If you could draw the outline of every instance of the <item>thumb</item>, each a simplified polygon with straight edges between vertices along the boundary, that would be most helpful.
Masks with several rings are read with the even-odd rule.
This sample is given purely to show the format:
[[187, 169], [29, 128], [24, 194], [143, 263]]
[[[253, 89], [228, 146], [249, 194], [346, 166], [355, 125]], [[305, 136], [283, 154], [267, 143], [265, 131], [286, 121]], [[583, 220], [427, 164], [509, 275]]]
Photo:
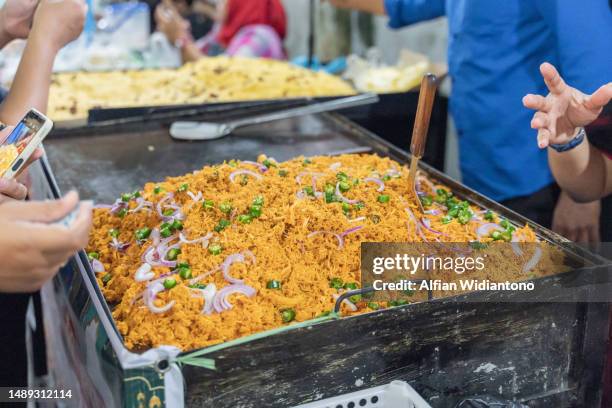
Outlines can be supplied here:
[[584, 105], [589, 109], [593, 110], [597, 110], [601, 109], [611, 101], [612, 97], [612, 82], [601, 87], [585, 100]]
[[72, 191], [59, 200], [47, 201], [17, 202], [6, 203], [0, 207], [0, 214], [13, 220], [46, 223], [52, 223], [60, 220], [71, 212], [75, 208], [79, 201], [79, 197], [76, 192]]

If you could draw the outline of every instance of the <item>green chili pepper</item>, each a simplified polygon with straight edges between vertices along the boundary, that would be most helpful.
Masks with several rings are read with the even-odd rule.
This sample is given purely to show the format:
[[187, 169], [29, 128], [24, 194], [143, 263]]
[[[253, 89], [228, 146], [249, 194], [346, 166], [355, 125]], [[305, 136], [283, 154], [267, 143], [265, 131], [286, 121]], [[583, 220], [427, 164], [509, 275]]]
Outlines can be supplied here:
[[160, 231], [160, 236], [164, 238], [168, 238], [169, 237], [173, 234], [172, 230], [169, 228], [161, 228]]
[[231, 223], [230, 221], [225, 219], [221, 219], [217, 225], [214, 229], [216, 232], [220, 232], [226, 228], [231, 225]]
[[110, 273], [106, 273], [102, 278], [102, 281], [105, 285], [111, 280], [112, 276]]
[[346, 192], [350, 190], [351, 189], [351, 185], [348, 182], [344, 181], [340, 181], [339, 184], [339, 190], [342, 192]]
[[125, 193], [121, 195], [121, 199], [122, 201], [127, 203], [128, 202], [132, 199], [132, 195], [127, 193]]
[[275, 280], [271, 280], [269, 281], [268, 281], [266, 286], [268, 290], [269, 289], [281, 289], [282, 286], [281, 281]]
[[359, 203], [354, 204], [354, 208], [357, 210], [360, 210], [364, 208], [365, 207], [365, 203], [361, 202], [357, 202]]
[[506, 229], [508, 229], [512, 226], [508, 220], [504, 219], [500, 221], [500, 226]]
[[113, 238], [118, 238], [120, 231], [117, 229], [114, 228], [109, 230], [109, 235]]
[[220, 211], [226, 214], [232, 213], [231, 212], [233, 208], [232, 204], [228, 202], [224, 202], [219, 205], [219, 207]]
[[292, 309], [288, 308], [290, 309], [285, 309], [281, 310], [281, 316], [282, 320], [284, 323], [288, 323], [294, 320], [296, 315], [296, 312]]
[[303, 188], [304, 193], [308, 195], [309, 196], [314, 196], [314, 191], [312, 187], [311, 186], [307, 186]]
[[367, 305], [367, 307], [373, 310], [378, 310], [380, 307], [378, 303], [373, 302], [369, 302]]
[[390, 200], [390, 196], [388, 195], [379, 195], [377, 200], [381, 203], [388, 203]]
[[249, 215], [254, 218], [257, 218], [261, 216], [262, 212], [262, 207], [259, 205], [252, 205], [249, 210]]
[[159, 186], [155, 186], [153, 191], [155, 195], [156, 194], [159, 194], [162, 190], [163, 189]]
[[467, 224], [472, 218], [473, 216], [472, 212], [468, 209], [461, 209], [458, 214], [457, 218], [459, 223], [463, 225]]
[[143, 227], [145, 228], [139, 229], [135, 232], [136, 239], [140, 241], [146, 240], [150, 235], [151, 233], [151, 229], [147, 227]]
[[485, 243], [477, 242], [478, 241], [473, 241], [469, 244], [473, 249], [478, 250], [482, 250], [487, 248], [489, 246]]
[[90, 252], [89, 251], [88, 256], [90, 259], [95, 259], [99, 260], [100, 258], [100, 256], [98, 252]]
[[168, 209], [164, 209], [162, 212], [163, 215], [168, 217], [173, 215], [173, 214], [177, 211], [171, 208], [166, 208]]
[[128, 212], [127, 208], [123, 208], [119, 210], [116, 215], [120, 218], [124, 218], [127, 214]]
[[180, 253], [181, 253], [181, 250], [178, 248], [171, 248], [166, 254], [166, 259], [170, 261], [175, 261]]
[[222, 253], [223, 247], [219, 244], [213, 244], [209, 246], [208, 251], [213, 255], [218, 255]]
[[330, 287], [336, 289], [340, 289], [343, 287], [343, 283], [342, 279], [338, 278], [332, 278], [330, 281]]
[[177, 285], [177, 283], [176, 279], [172, 278], [166, 278], [163, 282], [163, 286], [167, 289], [169, 290], [173, 288]]
[[513, 241], [512, 240], [512, 232], [508, 231], [503, 231], [505, 232], [501, 232], [500, 237], [501, 235], [501, 239], [507, 242]]
[[309, 159], [304, 159], [302, 165], [303, 163], [303, 167], [304, 166], [311, 164], [313, 162]]
[[288, 171], [280, 169], [278, 173], [280, 177], [286, 177], [288, 175]]
[[264, 205], [264, 197], [262, 196], [259, 196], [255, 197], [252, 203], [253, 205], [262, 206]]
[[252, 221], [252, 219], [251, 215], [243, 214], [242, 214], [238, 216], [238, 221], [243, 224], [250, 224]]
[[449, 224], [453, 219], [453, 217], [449, 215], [447, 215], [443, 217], [441, 221], [443, 225], [444, 224]]
[[358, 289], [358, 287], [357, 283], [353, 282], [351, 283], [345, 283], [343, 287], [348, 290], [354, 290]]
[[179, 275], [182, 279], [188, 279], [192, 278], [192, 271], [189, 265], [181, 264], [182, 265], [178, 267]]
[[421, 196], [419, 197], [423, 206], [426, 207], [430, 206], [433, 204], [433, 200], [431, 196], [425, 195], [426, 196]]
[[262, 164], [268, 168], [272, 167], [276, 167], [276, 164], [270, 160], [269, 159], [265, 159]]
[[494, 215], [492, 211], [491, 210], [487, 210], [484, 216], [484, 219], [489, 221], [493, 221], [494, 217]]
[[202, 289], [202, 290], [206, 288], [207, 286], [206, 284], [198, 283], [194, 283], [196, 284], [192, 284], [188, 285], [189, 288], [198, 289]]
[[207, 199], [205, 199], [202, 204], [202, 207], [207, 210], [213, 209], [214, 208], [214, 204], [213, 200]]
[[171, 229], [180, 231], [183, 230], [184, 227], [182, 222], [180, 220], [176, 219], [172, 222]]
[[499, 240], [502, 239], [501, 232], [497, 230], [495, 230], [491, 232], [490, 237], [495, 240]]
[[346, 214], [348, 214], [351, 210], [351, 205], [347, 203], [342, 203], [342, 211]]
[[338, 172], [336, 175], [336, 179], [339, 181], [347, 181], [348, 179], [348, 175], [346, 173], [342, 172]]
[[353, 303], [357, 303], [361, 301], [362, 297], [359, 293], [358, 295], [354, 295], [349, 297], [349, 300]]

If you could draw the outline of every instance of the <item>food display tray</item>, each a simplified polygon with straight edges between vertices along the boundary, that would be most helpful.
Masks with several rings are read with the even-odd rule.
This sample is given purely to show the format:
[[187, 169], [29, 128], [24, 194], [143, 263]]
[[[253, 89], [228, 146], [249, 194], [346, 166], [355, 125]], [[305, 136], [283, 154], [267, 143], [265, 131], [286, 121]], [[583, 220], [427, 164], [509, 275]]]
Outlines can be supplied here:
[[[176, 407], [177, 399], [193, 407], [291, 407], [383, 385], [395, 380], [407, 381], [432, 407], [451, 407], [465, 397], [485, 394], [520, 401], [532, 407], [599, 407], [609, 323], [609, 303], [585, 302], [591, 286], [576, 283], [595, 281], [610, 291], [611, 275], [602, 259], [573, 245], [551, 231], [530, 223], [541, 239], [556, 245], [571, 257], [582, 259], [587, 267], [535, 280], [535, 287], [546, 299], [535, 302], [512, 302], [513, 293], [473, 293], [383, 310], [287, 331], [215, 351], [205, 356], [214, 360], [216, 369], [174, 363], [172, 351], [155, 349], [141, 355], [126, 350], [83, 252], [73, 259], [43, 291], [42, 298], [46, 312], [44, 325], [48, 335], [50, 378], [71, 384], [95, 406], [151, 406], [158, 403]], [[335, 113], [291, 119], [243, 129], [226, 138], [209, 142], [176, 142], [169, 137], [167, 127], [158, 123], [113, 125], [57, 131], [45, 142], [47, 158], [32, 168], [34, 198], [53, 198], [71, 189], [78, 189], [83, 198], [102, 203], [112, 202], [121, 192], [132, 191], [147, 182], [179, 175], [229, 159], [254, 160], [260, 152], [282, 161], [300, 155], [310, 156], [348, 152], [372, 152], [406, 163], [410, 155]], [[528, 223], [524, 218], [424, 164], [422, 170], [451, 188], [457, 195], [519, 224]], [[547, 288], [577, 284], [575, 301], [560, 298]]]

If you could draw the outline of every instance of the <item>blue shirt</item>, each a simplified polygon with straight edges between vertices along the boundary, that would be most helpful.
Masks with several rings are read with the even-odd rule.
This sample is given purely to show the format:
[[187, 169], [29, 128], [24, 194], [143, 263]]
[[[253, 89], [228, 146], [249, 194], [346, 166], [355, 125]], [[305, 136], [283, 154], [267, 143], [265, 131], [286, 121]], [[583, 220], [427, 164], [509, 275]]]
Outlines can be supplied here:
[[537, 148], [535, 131], [529, 127], [533, 112], [522, 106], [522, 97], [528, 93], [548, 94], [547, 90], [539, 72], [539, 65], [546, 60], [557, 67], [568, 84], [589, 94], [612, 79], [612, 11], [609, 0], [504, 0], [385, 0], [385, 7], [390, 19], [390, 27], [395, 28], [446, 15], [449, 23], [449, 72], [453, 86], [450, 107], [458, 132], [461, 170], [465, 184], [498, 201], [528, 195], [550, 184], [553, 180], [548, 166], [546, 151]]

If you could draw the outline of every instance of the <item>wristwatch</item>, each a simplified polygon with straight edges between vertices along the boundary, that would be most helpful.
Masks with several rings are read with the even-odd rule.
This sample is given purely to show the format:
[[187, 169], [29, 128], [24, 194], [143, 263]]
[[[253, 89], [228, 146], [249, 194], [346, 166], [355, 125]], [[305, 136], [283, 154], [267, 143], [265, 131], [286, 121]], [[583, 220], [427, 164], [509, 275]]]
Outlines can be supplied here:
[[578, 131], [576, 135], [568, 142], [563, 144], [550, 144], [549, 147], [560, 153], [568, 151], [573, 149], [581, 144], [584, 140], [586, 136], [586, 132], [583, 126]]

